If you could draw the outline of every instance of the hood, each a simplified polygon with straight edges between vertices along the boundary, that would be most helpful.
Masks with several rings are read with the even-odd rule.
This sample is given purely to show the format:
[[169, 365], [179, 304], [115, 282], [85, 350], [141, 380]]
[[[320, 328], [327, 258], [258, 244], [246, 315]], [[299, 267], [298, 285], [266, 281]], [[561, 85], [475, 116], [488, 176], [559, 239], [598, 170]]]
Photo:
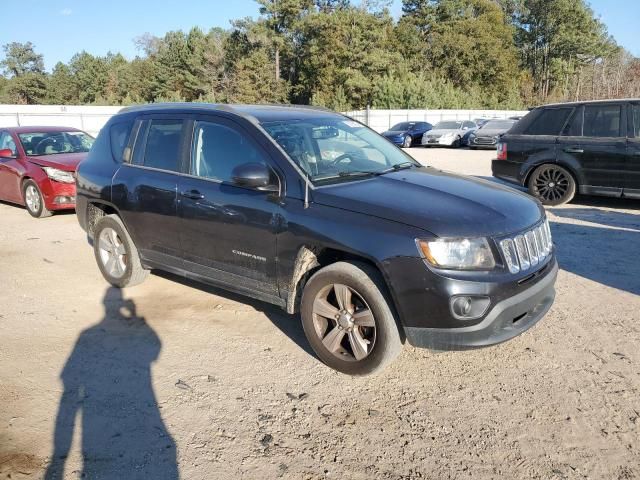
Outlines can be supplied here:
[[432, 136], [441, 136], [450, 133], [458, 133], [462, 131], [459, 129], [433, 129], [429, 131], [428, 130], [427, 135]]
[[485, 137], [494, 137], [505, 133], [508, 131], [505, 129], [481, 129], [474, 132], [476, 136]]
[[404, 135], [408, 133], [408, 131], [406, 130], [390, 130], [382, 133], [382, 136], [387, 137], [391, 137]]
[[86, 158], [87, 153], [69, 153], [65, 154], [59, 154], [36, 156], [27, 156], [28, 160], [40, 166], [57, 168], [64, 171], [75, 172], [79, 163]]
[[395, 172], [363, 180], [332, 185], [316, 189], [313, 193], [313, 201], [321, 204], [402, 223], [423, 229], [440, 237], [463, 237], [496, 236], [524, 230], [540, 220], [543, 215], [542, 207], [532, 198], [511, 188], [477, 178], [461, 176], [426, 167]]

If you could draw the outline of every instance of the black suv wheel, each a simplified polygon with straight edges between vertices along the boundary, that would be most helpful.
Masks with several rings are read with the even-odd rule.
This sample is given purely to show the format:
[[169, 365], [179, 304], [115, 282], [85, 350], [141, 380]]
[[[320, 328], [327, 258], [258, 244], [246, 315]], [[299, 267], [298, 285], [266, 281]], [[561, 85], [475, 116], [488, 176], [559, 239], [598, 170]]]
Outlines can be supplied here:
[[310, 278], [303, 292], [301, 311], [304, 331], [313, 349], [321, 360], [332, 368], [350, 375], [366, 375], [381, 370], [397, 356], [403, 346], [395, 318], [390, 306], [385, 287], [378, 272], [367, 265], [359, 263], [338, 262], [321, 269]]
[[541, 201], [544, 205], [555, 206], [567, 203], [574, 198], [576, 191], [576, 183], [571, 173], [564, 168], [557, 165], [545, 164], [536, 168], [529, 179], [528, 186], [529, 192]]
[[137, 285], [145, 280], [149, 272], [142, 267], [138, 252], [131, 238], [119, 217], [115, 215], [107, 215], [99, 220], [95, 228], [93, 245], [95, 257], [100, 270], [104, 277], [111, 285], [121, 288]]

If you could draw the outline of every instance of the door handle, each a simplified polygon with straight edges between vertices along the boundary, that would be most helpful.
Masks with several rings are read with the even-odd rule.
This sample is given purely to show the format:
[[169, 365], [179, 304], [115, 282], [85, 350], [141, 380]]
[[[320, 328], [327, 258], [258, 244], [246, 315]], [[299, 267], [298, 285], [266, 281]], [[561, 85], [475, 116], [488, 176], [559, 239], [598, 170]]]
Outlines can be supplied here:
[[196, 200], [201, 200], [205, 198], [205, 195], [196, 190], [190, 190], [181, 193], [181, 196], [191, 199]]
[[565, 147], [564, 152], [568, 153], [572, 153], [579, 154], [584, 153], [584, 149], [576, 148], [566, 148]]

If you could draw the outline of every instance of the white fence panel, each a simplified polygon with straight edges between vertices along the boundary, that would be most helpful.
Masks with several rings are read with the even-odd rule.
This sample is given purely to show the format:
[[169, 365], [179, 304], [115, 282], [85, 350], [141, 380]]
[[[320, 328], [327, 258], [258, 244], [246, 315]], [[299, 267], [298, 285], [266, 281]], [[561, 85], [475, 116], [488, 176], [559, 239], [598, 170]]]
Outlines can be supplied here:
[[[26, 105], [0, 105], [0, 127], [19, 126], [65, 126], [79, 128], [95, 136], [109, 118], [123, 108], [116, 106], [82, 106]], [[425, 121], [434, 124], [442, 120], [472, 120], [476, 118], [507, 118], [513, 116], [523, 116], [527, 111], [497, 110], [359, 110], [344, 113], [362, 122], [379, 132], [385, 131], [395, 124], [404, 121]]]

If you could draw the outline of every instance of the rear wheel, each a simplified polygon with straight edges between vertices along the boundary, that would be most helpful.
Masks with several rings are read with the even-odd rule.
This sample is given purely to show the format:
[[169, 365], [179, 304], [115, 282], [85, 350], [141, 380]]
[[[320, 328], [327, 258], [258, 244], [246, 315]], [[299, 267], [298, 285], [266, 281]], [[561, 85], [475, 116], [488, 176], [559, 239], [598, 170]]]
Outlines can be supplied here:
[[27, 210], [32, 217], [39, 218], [44, 218], [52, 215], [51, 211], [47, 209], [44, 202], [44, 198], [37, 184], [32, 180], [26, 180], [23, 185], [23, 197]]
[[115, 215], [109, 215], [99, 219], [94, 232], [94, 254], [100, 270], [104, 277], [111, 285], [121, 288], [137, 285], [145, 280], [149, 272], [142, 267], [137, 249], [119, 217]]
[[403, 148], [410, 148], [412, 144], [412, 140], [411, 136], [407, 135], [408, 136], [405, 136], [403, 143]]
[[306, 284], [302, 297], [301, 312], [304, 331], [313, 349], [321, 360], [331, 368], [350, 375], [367, 375], [381, 370], [397, 356], [402, 347], [402, 342], [386, 289], [378, 272], [370, 266], [359, 263], [338, 262], [322, 269], [315, 273]]
[[539, 199], [544, 205], [555, 206], [564, 204], [572, 200], [576, 193], [576, 183], [571, 173], [559, 165], [545, 164], [536, 168], [529, 179], [528, 185], [529, 193]]

